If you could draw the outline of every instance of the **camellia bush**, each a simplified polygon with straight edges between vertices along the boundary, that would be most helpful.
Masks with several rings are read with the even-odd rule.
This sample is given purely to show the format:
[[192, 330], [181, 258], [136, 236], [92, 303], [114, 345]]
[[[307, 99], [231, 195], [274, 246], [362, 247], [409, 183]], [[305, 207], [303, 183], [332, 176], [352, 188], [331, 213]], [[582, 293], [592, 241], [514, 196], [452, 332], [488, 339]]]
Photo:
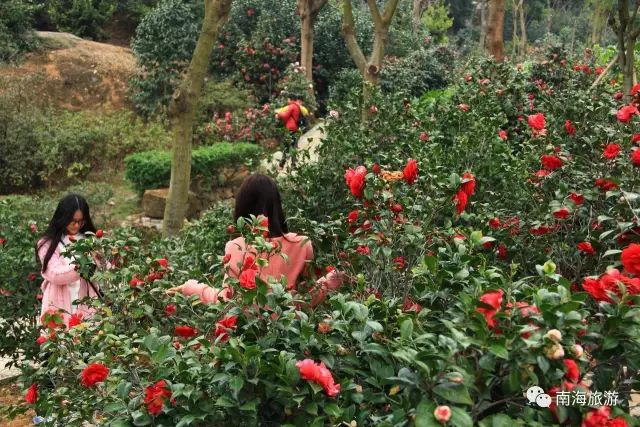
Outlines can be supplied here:
[[[37, 340], [43, 365], [23, 365], [24, 404], [11, 408], [14, 413], [32, 408], [55, 424], [220, 426], [224, 425], [529, 426], [637, 426], [630, 395], [640, 386], [640, 245], [637, 234], [638, 173], [637, 99], [626, 106], [618, 95], [619, 83], [610, 81], [591, 89], [596, 73], [584, 72], [580, 61], [559, 56], [537, 64], [514, 65], [482, 60], [467, 65], [450, 89], [425, 93], [419, 100], [373, 96], [370, 121], [362, 125], [358, 100], [349, 100], [329, 113], [318, 163], [303, 166], [280, 182], [291, 228], [310, 237], [317, 253], [294, 293], [285, 281], [261, 280], [258, 273], [278, 254], [278, 246], [269, 238], [263, 217], [231, 223], [229, 208], [220, 207], [176, 238], [145, 243], [129, 231], [109, 230], [71, 245], [81, 272], [89, 271], [91, 251], [101, 250], [114, 267], [93, 277], [105, 289], [105, 299], [91, 301], [96, 311], [91, 318], [72, 317], [68, 328], [61, 324], [61, 313], [46, 314]], [[193, 297], [166, 294], [168, 289], [192, 279], [220, 288], [230, 260], [223, 253], [224, 241], [241, 235], [256, 248], [226, 281], [233, 291], [232, 299], [205, 306]], [[317, 284], [326, 273], [343, 277], [342, 286], [330, 293]], [[551, 399], [548, 406], [531, 403], [527, 390], [539, 386]]]

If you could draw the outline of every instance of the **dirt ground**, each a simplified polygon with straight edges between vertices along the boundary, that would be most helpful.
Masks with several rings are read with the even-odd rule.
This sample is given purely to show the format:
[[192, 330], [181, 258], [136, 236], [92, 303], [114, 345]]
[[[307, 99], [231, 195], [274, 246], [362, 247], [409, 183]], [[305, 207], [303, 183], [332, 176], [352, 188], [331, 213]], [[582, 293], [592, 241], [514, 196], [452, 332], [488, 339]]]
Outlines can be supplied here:
[[3, 416], [3, 406], [14, 404], [18, 402], [22, 399], [18, 386], [12, 384], [0, 386], [0, 425], [3, 427], [24, 427], [33, 426], [32, 419], [35, 415], [33, 411], [29, 411], [25, 414], [17, 417], [13, 420], [9, 420]]
[[23, 62], [16, 66], [12, 65], [0, 67], [0, 78], [22, 78], [40, 94], [42, 102], [55, 108], [62, 108], [74, 111], [105, 111], [119, 109], [127, 105], [127, 86], [129, 78], [135, 73], [136, 67], [135, 59], [130, 49], [126, 47], [88, 41], [66, 33], [38, 32], [38, 36], [42, 41], [43, 48], [39, 51], [28, 54]]

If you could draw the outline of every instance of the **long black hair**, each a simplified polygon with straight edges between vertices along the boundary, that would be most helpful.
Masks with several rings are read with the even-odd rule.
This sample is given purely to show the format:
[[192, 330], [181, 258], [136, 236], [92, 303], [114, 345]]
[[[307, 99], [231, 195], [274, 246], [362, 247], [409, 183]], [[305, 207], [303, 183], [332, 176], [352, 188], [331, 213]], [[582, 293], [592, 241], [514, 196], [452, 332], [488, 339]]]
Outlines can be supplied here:
[[263, 215], [268, 218], [269, 237], [278, 237], [282, 236], [288, 232], [285, 215], [282, 207], [281, 198], [276, 182], [268, 176], [260, 174], [254, 174], [245, 178], [236, 196], [235, 201], [234, 221], [241, 217], [249, 219], [250, 215], [258, 216]]
[[[96, 230], [91, 219], [89, 206], [85, 198], [77, 194], [69, 194], [60, 201], [48, 226], [41, 238], [40, 243], [36, 248], [36, 260], [42, 264], [42, 272], [46, 271], [50, 260], [58, 245], [62, 238], [66, 233], [66, 228], [73, 219], [76, 211], [79, 210], [83, 213], [84, 224], [79, 231], [80, 233], [91, 232], [95, 232]], [[38, 252], [45, 244], [49, 244], [48, 250], [42, 260], [39, 259]]]

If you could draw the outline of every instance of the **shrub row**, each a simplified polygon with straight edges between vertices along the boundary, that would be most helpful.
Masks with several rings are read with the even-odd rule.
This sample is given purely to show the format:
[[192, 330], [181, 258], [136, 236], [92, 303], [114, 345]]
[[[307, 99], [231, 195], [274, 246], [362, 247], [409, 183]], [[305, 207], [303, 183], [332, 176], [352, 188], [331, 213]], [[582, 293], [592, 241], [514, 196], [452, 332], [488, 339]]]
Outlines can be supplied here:
[[[192, 182], [200, 181], [206, 183], [212, 183], [219, 179], [222, 170], [226, 168], [233, 169], [243, 166], [254, 166], [258, 163], [262, 149], [257, 145], [246, 143], [218, 143], [210, 146], [205, 146], [195, 149], [192, 154]], [[136, 190], [141, 193], [148, 189], [168, 187], [170, 181], [171, 167], [171, 155], [170, 151], [152, 150], [133, 154], [125, 158], [125, 176], [133, 185]]]

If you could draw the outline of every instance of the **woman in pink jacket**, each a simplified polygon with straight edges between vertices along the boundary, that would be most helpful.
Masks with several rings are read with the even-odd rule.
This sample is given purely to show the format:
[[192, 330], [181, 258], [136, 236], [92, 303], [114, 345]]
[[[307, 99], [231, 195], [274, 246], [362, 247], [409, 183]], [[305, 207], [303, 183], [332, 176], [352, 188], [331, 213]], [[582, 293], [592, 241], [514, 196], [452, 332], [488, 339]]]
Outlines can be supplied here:
[[69, 194], [60, 201], [50, 222], [44, 234], [37, 244], [36, 249], [36, 257], [41, 266], [41, 273], [44, 280], [41, 286], [43, 294], [40, 322], [45, 313], [62, 310], [62, 316], [66, 325], [68, 326], [70, 316], [74, 314], [85, 317], [89, 316], [93, 311], [86, 306], [73, 304], [74, 302], [87, 296], [97, 297], [97, 289], [77, 272], [72, 260], [62, 255], [65, 246], [74, 240], [84, 238], [84, 233], [96, 231], [91, 219], [89, 207], [86, 201], [81, 195]]
[[[266, 281], [270, 276], [277, 280], [285, 277], [288, 291], [295, 292], [299, 279], [306, 269], [307, 265], [313, 258], [313, 247], [308, 237], [289, 232], [282, 207], [280, 194], [274, 180], [265, 175], [255, 174], [245, 179], [236, 196], [234, 218], [234, 222], [241, 217], [248, 218], [252, 215], [257, 216], [263, 215], [268, 219], [269, 239], [281, 246], [281, 253], [287, 258], [277, 255], [270, 257], [268, 266], [260, 268], [258, 277]], [[229, 276], [238, 278], [240, 274], [239, 268], [249, 254], [255, 259], [258, 255], [254, 249], [246, 243], [242, 236], [228, 242], [225, 247], [228, 268], [225, 276], [222, 289], [214, 288], [190, 279], [185, 284], [168, 290], [168, 294], [180, 292], [186, 295], [198, 295], [202, 302], [211, 303], [229, 300], [233, 295], [232, 288], [224, 284]], [[312, 290], [312, 306], [322, 302], [329, 291], [336, 289], [342, 284], [344, 274], [334, 271], [319, 280]]]

